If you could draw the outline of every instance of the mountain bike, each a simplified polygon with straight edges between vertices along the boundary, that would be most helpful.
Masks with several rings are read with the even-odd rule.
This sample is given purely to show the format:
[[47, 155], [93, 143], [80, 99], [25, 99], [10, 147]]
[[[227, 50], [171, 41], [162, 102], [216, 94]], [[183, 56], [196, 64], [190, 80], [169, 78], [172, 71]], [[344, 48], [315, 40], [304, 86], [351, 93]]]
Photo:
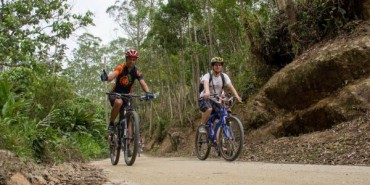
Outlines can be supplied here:
[[133, 94], [111, 93], [107, 93], [105, 94], [117, 96], [115, 97], [124, 100], [124, 105], [121, 107], [119, 115], [119, 122], [114, 125], [113, 132], [109, 136], [109, 140], [110, 157], [112, 165], [117, 165], [119, 161], [121, 148], [124, 155], [125, 163], [129, 166], [133, 165], [135, 161], [139, 148], [139, 118], [137, 113], [132, 105], [133, 98], [138, 98], [141, 100], [145, 100], [145, 96], [142, 96]]
[[214, 147], [223, 158], [228, 161], [233, 161], [239, 156], [241, 152], [243, 147], [244, 137], [244, 131], [243, 126], [240, 120], [235, 116], [228, 112], [228, 108], [233, 105], [233, 97], [226, 99], [222, 98], [217, 95], [210, 96], [210, 100], [216, 102], [218, 109], [213, 112], [207, 121], [206, 125], [200, 125], [197, 130], [195, 142], [195, 152], [199, 160], [206, 160], [210, 153], [211, 147]]

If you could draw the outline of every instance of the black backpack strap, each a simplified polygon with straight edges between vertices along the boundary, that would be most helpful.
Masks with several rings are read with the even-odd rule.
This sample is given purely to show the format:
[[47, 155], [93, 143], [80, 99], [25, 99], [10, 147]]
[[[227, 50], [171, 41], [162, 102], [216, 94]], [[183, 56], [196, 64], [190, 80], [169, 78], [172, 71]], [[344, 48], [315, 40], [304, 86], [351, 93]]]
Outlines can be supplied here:
[[213, 83], [211, 84], [213, 84], [212, 86], [213, 88], [213, 92], [216, 93], [215, 89], [212, 79], [212, 74], [213, 73], [209, 72], [210, 77], [209, 80], [209, 84]]
[[211, 83], [212, 79], [212, 74], [213, 73], [209, 72], [210, 78], [209, 79], [209, 83]]
[[224, 89], [225, 82], [225, 78], [223, 73], [221, 71], [222, 84], [222, 89]]

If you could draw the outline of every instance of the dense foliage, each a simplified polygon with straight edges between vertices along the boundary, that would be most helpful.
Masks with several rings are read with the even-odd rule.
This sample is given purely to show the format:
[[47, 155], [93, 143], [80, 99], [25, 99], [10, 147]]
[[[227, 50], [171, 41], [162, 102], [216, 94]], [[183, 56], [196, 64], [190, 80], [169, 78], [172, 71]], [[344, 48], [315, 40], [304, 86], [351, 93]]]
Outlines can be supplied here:
[[3, 72], [0, 77], [1, 94], [0, 107], [1, 111], [0, 118], [0, 132], [2, 133], [0, 139], [0, 148], [11, 150], [22, 156], [27, 157], [34, 158], [39, 161], [48, 162], [94, 158], [101, 156], [105, 151], [104, 135], [105, 129], [103, 118], [104, 113], [101, 105], [97, 105], [87, 98], [82, 98], [74, 94], [75, 89], [64, 79], [55, 75], [49, 75], [45, 78], [46, 74], [37, 73], [27, 68], [21, 67], [16, 67]]
[[12, 151], [21, 156], [41, 162], [58, 162], [72, 160], [83, 160], [103, 156], [107, 150], [104, 138], [105, 133], [104, 110], [101, 104], [96, 104], [93, 100], [86, 98], [84, 94], [77, 94], [76, 89], [66, 78], [54, 73], [60, 70], [65, 47], [60, 43], [61, 39], [69, 37], [78, 27], [91, 24], [92, 20], [90, 11], [84, 15], [70, 14], [70, 5], [64, 0], [41, 1], [35, 0], [7, 0], [1, 1], [0, 14], [0, 47], [0, 93], [0, 149], [6, 149]]

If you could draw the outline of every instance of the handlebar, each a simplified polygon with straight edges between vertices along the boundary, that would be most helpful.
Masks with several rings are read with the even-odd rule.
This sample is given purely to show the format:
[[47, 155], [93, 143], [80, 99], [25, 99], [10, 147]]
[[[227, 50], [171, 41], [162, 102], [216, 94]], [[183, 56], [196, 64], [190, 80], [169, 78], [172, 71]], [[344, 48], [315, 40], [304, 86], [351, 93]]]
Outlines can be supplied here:
[[231, 100], [232, 102], [234, 98], [234, 96], [221, 96], [217, 94], [212, 94], [208, 97], [212, 100], [216, 100], [221, 102], [225, 100], [226, 98], [228, 102], [229, 101]]
[[221, 96], [217, 94], [211, 94], [210, 96], [210, 100], [213, 101], [218, 104], [221, 104], [227, 108], [231, 108], [234, 104], [234, 98], [236, 97], [232, 96]]
[[234, 96], [228, 96], [224, 95], [226, 96], [221, 96], [217, 94], [212, 94], [208, 97], [213, 98], [214, 98], [218, 100], [219, 102], [220, 99], [223, 100], [227, 98], [230, 100], [231, 98], [231, 100], [234, 99]]
[[130, 99], [134, 97], [138, 97], [140, 101], [146, 100], [146, 96], [145, 95], [129, 94], [124, 93], [110, 92], [106, 92], [107, 95], [114, 95], [118, 98], [130, 98]]

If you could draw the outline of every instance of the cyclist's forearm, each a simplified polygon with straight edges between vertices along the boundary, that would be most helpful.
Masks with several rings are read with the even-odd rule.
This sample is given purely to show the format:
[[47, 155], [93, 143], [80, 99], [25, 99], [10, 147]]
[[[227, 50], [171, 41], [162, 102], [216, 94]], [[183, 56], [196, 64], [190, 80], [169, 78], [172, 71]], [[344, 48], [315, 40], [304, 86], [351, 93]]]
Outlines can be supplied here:
[[141, 80], [140, 83], [143, 91], [147, 93], [147, 92], [151, 92], [149, 90], [149, 88], [144, 80]]
[[231, 90], [235, 97], [239, 97], [238, 93], [232, 84], [230, 83], [228, 86], [230, 90]]
[[108, 74], [108, 78], [107, 81], [109, 82], [116, 78], [117, 75], [113, 72], [112, 72]]
[[204, 90], [205, 94], [208, 94], [208, 96], [210, 92], [209, 89], [209, 82], [205, 80], [204, 83]]

